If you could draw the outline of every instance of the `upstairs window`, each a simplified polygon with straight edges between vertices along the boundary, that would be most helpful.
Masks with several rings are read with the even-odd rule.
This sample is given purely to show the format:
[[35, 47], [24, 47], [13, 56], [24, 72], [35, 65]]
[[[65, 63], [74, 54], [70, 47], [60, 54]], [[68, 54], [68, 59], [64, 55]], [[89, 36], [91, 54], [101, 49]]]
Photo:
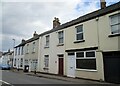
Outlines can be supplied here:
[[35, 42], [33, 42], [33, 52], [35, 52]]
[[29, 44], [27, 44], [27, 48], [26, 53], [29, 53]]
[[17, 48], [15, 48], [15, 57], [17, 54]]
[[21, 58], [20, 65], [20, 67], [23, 67], [23, 58]]
[[46, 37], [46, 45], [44, 46], [49, 47], [49, 40], [50, 36], [48, 34]]
[[24, 47], [22, 45], [21, 51], [21, 55], [23, 55], [23, 49]]
[[18, 49], [18, 55], [20, 55], [20, 46]]
[[111, 30], [111, 34], [120, 34], [120, 14], [116, 14], [111, 16], [110, 15], [110, 20]]
[[78, 25], [80, 26], [76, 26], [76, 39], [77, 41], [82, 40], [83, 40], [83, 25]]
[[59, 31], [61, 32], [58, 32], [58, 36], [59, 44], [63, 44], [64, 42], [64, 35], [63, 31]]

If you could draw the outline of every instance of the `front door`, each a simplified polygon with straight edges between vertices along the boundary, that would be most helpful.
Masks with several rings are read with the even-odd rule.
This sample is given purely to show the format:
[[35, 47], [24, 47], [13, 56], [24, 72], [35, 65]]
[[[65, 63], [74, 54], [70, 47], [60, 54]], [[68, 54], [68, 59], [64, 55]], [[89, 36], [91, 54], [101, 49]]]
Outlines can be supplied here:
[[68, 57], [67, 68], [67, 76], [70, 77], [75, 77], [75, 57], [74, 53], [68, 53]]
[[58, 73], [59, 75], [63, 75], [64, 69], [64, 67], [63, 62], [64, 64], [63, 58], [59, 58], [59, 66]]

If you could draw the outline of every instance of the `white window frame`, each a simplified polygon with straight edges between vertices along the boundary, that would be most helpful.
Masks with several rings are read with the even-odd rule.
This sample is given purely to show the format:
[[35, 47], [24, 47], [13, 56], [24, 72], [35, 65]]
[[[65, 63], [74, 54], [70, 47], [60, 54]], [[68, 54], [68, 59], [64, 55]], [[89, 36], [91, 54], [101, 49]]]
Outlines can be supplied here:
[[[64, 44], [64, 31], [59, 31], [58, 34], [58, 44]], [[59, 41], [62, 40], [62, 42]]]
[[[20, 62], [20, 67], [23, 67], [23, 58], [22, 58], [21, 57]], [[22, 61], [21, 60], [22, 59]]]
[[[83, 24], [82, 24], [80, 25], [79, 25], [75, 27], [76, 29], [76, 34], [75, 39], [76, 41], [80, 41], [84, 40], [84, 33]], [[79, 34], [83, 34], [83, 39], [77, 40], [77, 35]], [[82, 26], [82, 32], [77, 32], [77, 30], [78, 28], [76, 27], [79, 27]]]
[[17, 48], [15, 48], [15, 57], [17, 54]]
[[29, 44], [27, 44], [27, 48], [26, 53], [29, 53]]
[[[75, 57], [76, 55], [76, 60], [79, 59], [95, 59], [96, 61], [96, 51], [94, 50], [91, 50], [87, 51], [78, 51], [74, 54], [76, 54]], [[86, 57], [86, 52], [95, 52], [95, 57]], [[91, 71], [97, 71], [97, 63], [96, 65], [96, 69], [87, 69], [77, 68], [76, 66], [76, 70], [80, 70]], [[84, 57], [83, 58], [81, 57], [77, 58], [77, 53], [79, 53], [80, 52], [84, 52]]]
[[21, 46], [20, 48], [19, 46], [18, 51], [18, 55], [20, 55]]
[[22, 46], [21, 49], [21, 55], [23, 55], [23, 50], [24, 52], [23, 48], [24, 50], [24, 46]]
[[[118, 21], [116, 24], [112, 24], [111, 19], [113, 16], [118, 16], [116, 17], [120, 18], [120, 13], [116, 13], [118, 14], [111, 15], [109, 16], [110, 24], [111, 33], [112, 35], [116, 34], [120, 34], [120, 28], [119, 29], [120, 23], [119, 18]], [[117, 24], [118, 28], [117, 28], [119, 31], [119, 32], [115, 33], [112, 33], [112, 26], [116, 26]]]
[[44, 66], [45, 68], [49, 68], [49, 55], [44, 55]]
[[45, 47], [49, 47], [50, 39], [50, 35], [45, 36], [46, 38], [46, 40]]
[[25, 59], [24, 61], [25, 65], [28, 65], [29, 63], [28, 59]]
[[14, 60], [14, 66], [16, 66], [16, 57]]
[[33, 42], [33, 52], [35, 52], [36, 42]]

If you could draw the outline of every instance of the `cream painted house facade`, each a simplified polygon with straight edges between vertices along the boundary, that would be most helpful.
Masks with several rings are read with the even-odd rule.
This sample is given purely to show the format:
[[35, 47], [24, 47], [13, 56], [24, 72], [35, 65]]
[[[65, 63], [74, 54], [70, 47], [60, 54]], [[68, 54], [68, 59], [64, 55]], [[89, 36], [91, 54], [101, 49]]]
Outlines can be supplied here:
[[66, 75], [72, 77], [76, 77], [88, 79], [99, 80], [111, 82], [120, 83], [120, 67], [117, 65], [120, 65], [120, 9], [120, 1], [119, 3], [112, 5], [94, 12], [81, 17], [76, 20], [69, 22], [70, 23], [74, 24], [72, 25], [71, 25], [67, 28], [65, 28], [65, 34], [66, 53], [67, 51], [66, 56], [67, 60], [64, 62], [67, 62], [66, 69]]
[[33, 38], [26, 41], [25, 48], [24, 62], [24, 65], [28, 65], [29, 67], [29, 71], [37, 71], [38, 59], [38, 49], [39, 43], [39, 39], [38, 38], [40, 37], [36, 36], [38, 37], [33, 37]]
[[37, 71], [38, 67], [37, 69], [38, 63], [38, 53], [39, 39], [39, 35], [35, 32], [33, 35], [33, 37], [27, 40], [22, 40], [22, 42], [17, 46], [15, 46], [15, 47], [14, 51], [15, 49], [14, 60], [13, 67], [18, 69], [22, 69], [22, 70], [26, 71], [26, 66], [28, 69], [27, 70], [31, 71], [29, 72], [33, 71]]
[[14, 53], [15, 51], [14, 56], [13, 63], [13, 67], [19, 69], [24, 69], [24, 59], [25, 51], [24, 53], [25, 45], [25, 40], [22, 40], [20, 44], [14, 47]]
[[[40, 34], [39, 43], [40, 47], [39, 48], [40, 53], [39, 54], [39, 67], [38, 67], [40, 72], [50, 73], [55, 74], [64, 75], [65, 73], [64, 69], [65, 71], [65, 45], [64, 32], [65, 34], [64, 30], [58, 30], [55, 28], [53, 28], [53, 29], [44, 33]], [[59, 21], [56, 22], [59, 24]]]
[[[45, 72], [55, 74], [59, 74], [59, 57], [60, 55], [63, 59], [64, 57], [64, 71], [63, 75], [70, 77], [75, 77], [89, 79], [104, 81], [119, 83], [120, 83], [119, 79], [120, 69], [118, 65], [120, 65], [120, 44], [119, 46], [120, 40], [120, 9], [120, 2], [119, 2], [115, 4], [107, 7], [104, 7], [94, 12], [87, 14], [67, 23], [63, 24], [44, 33], [40, 34], [39, 43], [40, 47], [39, 48], [39, 67], [38, 67], [40, 72]], [[64, 34], [64, 42], [62, 46], [57, 46], [58, 44], [58, 32], [63, 30]], [[54, 21], [53, 24], [54, 26]]]

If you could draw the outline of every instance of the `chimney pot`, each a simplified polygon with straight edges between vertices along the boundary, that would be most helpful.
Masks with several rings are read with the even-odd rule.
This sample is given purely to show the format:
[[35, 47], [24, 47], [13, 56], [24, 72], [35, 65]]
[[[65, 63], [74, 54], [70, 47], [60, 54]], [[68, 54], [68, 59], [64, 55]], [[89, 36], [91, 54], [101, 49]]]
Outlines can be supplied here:
[[38, 33], [37, 35], [36, 30], [33, 35], [33, 37], [38, 36]]
[[59, 26], [60, 26], [59, 18], [57, 18], [55, 17], [53, 21], [53, 29]]
[[105, 0], [100, 0], [101, 9], [106, 8], [106, 4]]
[[26, 40], [22, 39], [22, 43], [26, 42], [24, 41]]
[[9, 54], [10, 53], [10, 49], [8, 49]]

